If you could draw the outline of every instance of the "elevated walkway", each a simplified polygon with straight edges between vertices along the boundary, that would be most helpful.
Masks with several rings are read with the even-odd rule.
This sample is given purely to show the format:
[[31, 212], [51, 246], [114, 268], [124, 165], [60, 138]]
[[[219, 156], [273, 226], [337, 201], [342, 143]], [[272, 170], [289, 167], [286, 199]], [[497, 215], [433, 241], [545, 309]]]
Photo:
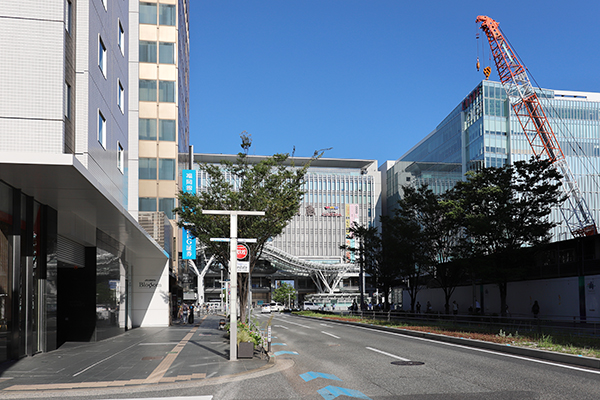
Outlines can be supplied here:
[[276, 248], [271, 244], [265, 244], [261, 257], [269, 262], [277, 269], [301, 276], [307, 276], [311, 277], [317, 286], [319, 292], [333, 294], [334, 288], [336, 288], [345, 274], [350, 273], [358, 273], [359, 267], [357, 264], [347, 263], [325, 264], [301, 259], [288, 253]]

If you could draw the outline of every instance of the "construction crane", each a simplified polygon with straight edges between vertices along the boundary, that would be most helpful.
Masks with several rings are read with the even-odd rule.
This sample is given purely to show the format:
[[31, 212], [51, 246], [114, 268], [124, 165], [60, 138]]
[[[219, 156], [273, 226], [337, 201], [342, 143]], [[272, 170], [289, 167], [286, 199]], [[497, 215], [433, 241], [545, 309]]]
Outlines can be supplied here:
[[538, 97], [529, 80], [526, 69], [510, 46], [499, 28], [499, 23], [488, 16], [477, 16], [476, 23], [482, 23], [480, 27], [487, 36], [500, 80], [509, 98], [512, 107], [536, 157], [549, 160], [562, 174], [562, 186], [567, 196], [567, 201], [561, 206], [561, 211], [569, 229], [574, 237], [583, 237], [597, 234], [597, 227], [582, 194], [575, 178], [571, 171]]

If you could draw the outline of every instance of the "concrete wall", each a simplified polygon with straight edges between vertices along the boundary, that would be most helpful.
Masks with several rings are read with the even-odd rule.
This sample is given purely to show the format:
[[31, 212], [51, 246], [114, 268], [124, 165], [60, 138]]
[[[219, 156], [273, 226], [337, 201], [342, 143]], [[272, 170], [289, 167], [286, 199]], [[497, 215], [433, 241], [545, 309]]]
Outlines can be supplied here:
[[133, 267], [133, 272], [131, 288], [131, 320], [133, 327], [165, 327], [169, 325], [169, 260], [160, 263], [154, 260], [149, 260], [141, 258], [137, 258]]

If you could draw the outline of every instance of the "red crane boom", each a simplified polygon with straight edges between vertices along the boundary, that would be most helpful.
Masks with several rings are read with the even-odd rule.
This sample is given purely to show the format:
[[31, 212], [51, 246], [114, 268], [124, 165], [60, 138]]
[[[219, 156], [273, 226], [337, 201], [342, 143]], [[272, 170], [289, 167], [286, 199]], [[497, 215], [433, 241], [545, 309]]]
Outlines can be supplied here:
[[508, 96], [513, 110], [528, 140], [535, 155], [543, 159], [547, 158], [563, 174], [562, 185], [568, 198], [560, 209], [573, 236], [580, 237], [597, 234], [596, 225], [581, 192], [574, 176], [570, 169], [538, 97], [530, 82], [526, 70], [500, 31], [498, 22], [487, 16], [478, 16], [476, 22], [481, 23], [480, 27], [487, 36], [500, 80]]

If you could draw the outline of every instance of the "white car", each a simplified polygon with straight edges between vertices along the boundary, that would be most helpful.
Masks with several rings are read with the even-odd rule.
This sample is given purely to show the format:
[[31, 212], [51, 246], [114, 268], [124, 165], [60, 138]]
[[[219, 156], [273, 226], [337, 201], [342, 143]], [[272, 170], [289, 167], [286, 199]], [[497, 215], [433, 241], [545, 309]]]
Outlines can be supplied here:
[[321, 308], [315, 303], [311, 302], [306, 302], [306, 300], [303, 304], [303, 310], [308, 310], [317, 311]]
[[279, 312], [283, 311], [285, 307], [284, 306], [282, 303], [276, 302], [271, 302], [270, 304], [270, 308], [272, 312]]
[[262, 303], [261, 309], [261, 313], [271, 313], [271, 309], [270, 304], [265, 304], [267, 303], [263, 304]]

